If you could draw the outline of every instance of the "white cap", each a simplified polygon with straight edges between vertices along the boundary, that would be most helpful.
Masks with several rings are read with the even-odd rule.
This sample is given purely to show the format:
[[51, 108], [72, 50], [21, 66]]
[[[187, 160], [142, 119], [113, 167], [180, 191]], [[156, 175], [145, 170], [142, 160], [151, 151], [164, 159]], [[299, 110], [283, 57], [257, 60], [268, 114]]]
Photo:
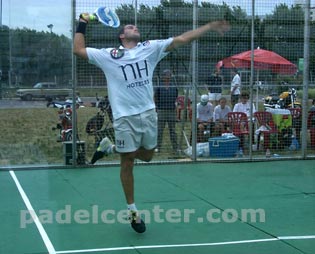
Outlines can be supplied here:
[[200, 101], [205, 103], [206, 102], [210, 101], [209, 100], [209, 96], [206, 94], [202, 94], [204, 95], [201, 95]]

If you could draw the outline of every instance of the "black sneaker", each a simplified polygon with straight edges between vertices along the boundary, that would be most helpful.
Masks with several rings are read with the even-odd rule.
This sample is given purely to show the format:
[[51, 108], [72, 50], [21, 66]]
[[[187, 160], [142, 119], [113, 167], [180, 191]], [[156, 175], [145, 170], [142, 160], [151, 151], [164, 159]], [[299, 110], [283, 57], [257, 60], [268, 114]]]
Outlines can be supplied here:
[[130, 218], [131, 227], [138, 233], [144, 233], [146, 231], [146, 227], [144, 222], [137, 213], [136, 211], [130, 211], [130, 215], [129, 220]]

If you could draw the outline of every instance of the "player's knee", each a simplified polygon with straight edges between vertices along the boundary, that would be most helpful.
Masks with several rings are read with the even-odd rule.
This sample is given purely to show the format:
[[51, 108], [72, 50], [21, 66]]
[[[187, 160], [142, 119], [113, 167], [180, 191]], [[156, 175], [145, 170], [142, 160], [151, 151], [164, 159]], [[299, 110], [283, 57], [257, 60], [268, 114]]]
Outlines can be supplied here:
[[151, 161], [153, 157], [154, 151], [150, 151], [150, 152], [146, 154], [143, 158], [143, 161], [148, 162], [150, 162]]
[[137, 159], [139, 159], [145, 162], [150, 162], [152, 160], [154, 153], [154, 149], [150, 150], [147, 150], [140, 148], [137, 153]]

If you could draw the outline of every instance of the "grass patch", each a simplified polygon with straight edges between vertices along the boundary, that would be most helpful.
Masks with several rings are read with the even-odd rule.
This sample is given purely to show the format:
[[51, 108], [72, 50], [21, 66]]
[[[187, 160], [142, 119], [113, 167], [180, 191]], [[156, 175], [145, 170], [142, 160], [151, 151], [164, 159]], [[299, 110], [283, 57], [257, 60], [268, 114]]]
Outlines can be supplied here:
[[[62, 143], [56, 141], [60, 130], [53, 131], [51, 127], [55, 127], [58, 121], [57, 108], [37, 109], [6, 109], [0, 110], [1, 126], [1, 130], [0, 137], [1, 141], [0, 150], [0, 165], [18, 165], [43, 163], [48, 164], [63, 163], [63, 147]], [[87, 107], [78, 109], [78, 131], [80, 140], [86, 140], [87, 157], [90, 157], [94, 150], [94, 138], [85, 133], [85, 126], [89, 118], [93, 116], [97, 112], [97, 108]]]
[[[34, 108], [30, 109], [0, 109], [1, 127], [0, 138], [1, 142], [0, 147], [0, 166], [19, 165], [46, 164], [64, 164], [63, 144], [57, 141], [59, 130], [52, 131], [52, 127], [55, 127], [58, 121], [58, 113], [56, 108]], [[90, 118], [97, 113], [97, 108], [89, 107], [78, 108], [77, 114], [79, 139], [86, 142], [86, 157], [89, 161], [95, 151], [95, 141], [93, 136], [88, 135], [85, 131], [86, 124]], [[163, 140], [163, 151], [155, 156], [156, 160], [168, 159], [171, 155], [172, 150], [167, 126], [164, 131]], [[119, 160], [119, 154], [112, 156], [103, 158], [102, 161], [108, 161]], [[178, 142], [180, 142], [181, 132], [182, 127], [181, 123], [177, 123], [177, 134]], [[190, 135], [190, 122], [185, 122], [184, 125], [187, 135]], [[186, 148], [185, 140], [182, 147]], [[106, 117], [105, 122], [109, 121]]]

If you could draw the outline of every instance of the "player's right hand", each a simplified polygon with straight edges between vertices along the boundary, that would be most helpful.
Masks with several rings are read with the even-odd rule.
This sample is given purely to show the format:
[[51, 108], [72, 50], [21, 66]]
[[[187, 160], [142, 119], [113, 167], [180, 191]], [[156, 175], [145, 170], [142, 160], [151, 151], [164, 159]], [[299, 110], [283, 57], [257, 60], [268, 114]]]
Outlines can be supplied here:
[[88, 13], [81, 13], [79, 17], [81, 19], [79, 20], [87, 23], [90, 21], [90, 14]]

